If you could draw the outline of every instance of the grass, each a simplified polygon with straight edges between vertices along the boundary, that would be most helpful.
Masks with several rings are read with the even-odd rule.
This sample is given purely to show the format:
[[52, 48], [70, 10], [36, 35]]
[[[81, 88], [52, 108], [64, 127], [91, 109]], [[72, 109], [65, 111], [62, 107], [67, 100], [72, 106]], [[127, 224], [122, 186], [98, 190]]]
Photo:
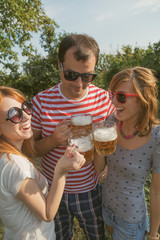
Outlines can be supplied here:
[[1, 218], [0, 220], [0, 240], [3, 240], [4, 233], [4, 229], [3, 225], [1, 221]]
[[[76, 218], [74, 220], [74, 240], [84, 240], [86, 239], [82, 229], [79, 227], [79, 224]], [[4, 228], [2, 223], [0, 219], [0, 240], [3, 240], [4, 232]], [[111, 239], [107, 233], [106, 233], [108, 238], [106, 239], [110, 240], [111, 240]]]

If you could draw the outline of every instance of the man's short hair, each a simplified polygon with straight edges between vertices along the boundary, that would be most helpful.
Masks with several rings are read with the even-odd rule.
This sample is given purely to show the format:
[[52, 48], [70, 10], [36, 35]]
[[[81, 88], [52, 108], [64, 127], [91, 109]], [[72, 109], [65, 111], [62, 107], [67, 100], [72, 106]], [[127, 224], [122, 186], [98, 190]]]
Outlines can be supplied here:
[[58, 55], [59, 60], [63, 63], [65, 59], [65, 55], [68, 49], [72, 48], [74, 47], [75, 49], [74, 56], [77, 61], [81, 61], [79, 60], [85, 61], [89, 59], [89, 58], [92, 54], [95, 56], [96, 60], [96, 64], [97, 64], [99, 55], [99, 47], [97, 42], [91, 37], [85, 34], [70, 34], [65, 37], [64, 37], [59, 46], [59, 50]]

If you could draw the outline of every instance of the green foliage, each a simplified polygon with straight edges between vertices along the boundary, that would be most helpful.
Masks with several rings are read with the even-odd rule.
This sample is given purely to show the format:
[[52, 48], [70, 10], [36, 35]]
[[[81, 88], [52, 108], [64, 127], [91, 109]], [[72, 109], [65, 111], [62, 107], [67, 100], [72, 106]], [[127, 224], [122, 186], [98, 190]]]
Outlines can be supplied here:
[[27, 96], [32, 97], [37, 93], [43, 90], [53, 86], [57, 84], [59, 81], [59, 71], [57, 65], [57, 61], [55, 65], [53, 59], [54, 58], [47, 58], [47, 59], [40, 56], [36, 56], [31, 59], [29, 63], [25, 63], [24, 65], [24, 69], [25, 75], [22, 76], [15, 86], [15, 83], [14, 86], [15, 87], [19, 89], [27, 95]]
[[[0, 62], [4, 69], [0, 71], [0, 84], [10, 86], [18, 89], [25, 93], [25, 95], [30, 98], [37, 93], [52, 86], [56, 85], [59, 81], [59, 73], [57, 61], [58, 46], [61, 40], [65, 35], [65, 32], [57, 34], [56, 30], [59, 26], [45, 14], [40, 0], [1, 0], [0, 5], [0, 15], [2, 28], [0, 30], [0, 49], [1, 53], [0, 58]], [[39, 33], [40, 38], [39, 40], [42, 48], [46, 53], [46, 57], [42, 57], [32, 45], [32, 37], [33, 33]], [[22, 56], [25, 56], [26, 61], [22, 64], [23, 70], [22, 74], [18, 61], [18, 54], [15, 49], [18, 47]]]
[[145, 188], [144, 186], [145, 192], [145, 199], [147, 204], [148, 212], [149, 214], [150, 212], [149, 213], [150, 199], [150, 189], [152, 177], [152, 174], [150, 173], [146, 181]]
[[[3, 68], [0, 72], [0, 85], [8, 85], [19, 89], [25, 93], [30, 98], [37, 93], [43, 90], [55, 85], [60, 81], [57, 60], [58, 47], [61, 40], [66, 34], [65, 32], [57, 34], [56, 32], [58, 25], [45, 14], [40, 0], [0, 0], [0, 18], [1, 22], [0, 35], [0, 62]], [[108, 90], [111, 79], [116, 73], [125, 68], [137, 66], [144, 66], [153, 69], [158, 80], [158, 85], [160, 85], [160, 42], [149, 45], [145, 50], [138, 47], [132, 48], [130, 45], [124, 46], [114, 54], [100, 54], [98, 65], [98, 75], [93, 82], [97, 86]], [[33, 33], [39, 33], [40, 38], [39, 40], [42, 48], [46, 54], [46, 56], [41, 56], [33, 46], [32, 43], [32, 37]], [[15, 50], [17, 46], [21, 49], [21, 54], [26, 57], [26, 61], [22, 64], [23, 70], [20, 71], [18, 60], [18, 55]]]
[[4, 229], [3, 225], [1, 221], [1, 218], [0, 220], [0, 240], [1, 240], [5, 239], [3, 238], [4, 234]]
[[9, 69], [12, 71], [14, 71], [12, 64], [18, 63], [18, 54], [15, 49], [18, 46], [21, 51], [21, 55], [29, 58], [35, 55], [35, 50], [31, 42], [32, 38], [32, 34], [35, 33], [41, 32], [41, 35], [45, 35], [45, 33], [54, 35], [55, 28], [58, 27], [56, 23], [47, 16], [44, 11], [40, 0], [1, 0], [0, 3], [0, 51], [1, 53], [0, 58], [0, 62], [3, 66], [4, 69]]
[[[104, 79], [100, 82], [103, 82], [103, 88], [108, 89], [111, 80], [114, 75], [123, 69], [132, 67], [137, 66], [141, 66], [150, 68], [155, 71], [155, 74], [158, 79], [158, 84], [159, 86], [160, 74], [160, 42], [156, 43], [152, 44], [154, 45], [149, 44], [148, 48], [146, 50], [138, 48], [138, 47], [133, 48], [130, 46], [123, 46], [121, 50], [117, 51], [115, 55], [111, 54], [107, 55], [105, 54], [101, 54], [99, 60], [99, 64], [98, 66], [101, 73], [101, 78]], [[100, 80], [98, 78], [97, 82], [99, 83]]]
[[[29, 59], [29, 61], [24, 63], [23, 66], [24, 75], [21, 77], [15, 86], [14, 82], [14, 87], [18, 88], [28, 96], [31, 98], [32, 97], [37, 93], [44, 90], [49, 88], [59, 83], [60, 82], [58, 64], [58, 47], [61, 40], [64, 37], [65, 33], [62, 34], [57, 35], [59, 36], [54, 37], [54, 42], [49, 39], [47, 34], [43, 45], [43, 46], [48, 53], [49, 54], [45, 57], [40, 56], [42, 55], [36, 55]], [[44, 34], [43, 37], [45, 37]]]

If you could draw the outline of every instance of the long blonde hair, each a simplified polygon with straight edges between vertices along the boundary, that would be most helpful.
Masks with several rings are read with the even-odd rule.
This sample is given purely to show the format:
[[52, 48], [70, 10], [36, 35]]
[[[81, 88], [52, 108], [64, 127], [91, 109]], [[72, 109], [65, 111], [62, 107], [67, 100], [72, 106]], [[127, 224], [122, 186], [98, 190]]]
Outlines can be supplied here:
[[158, 95], [157, 84], [157, 80], [154, 75], [152, 70], [147, 68], [141, 67], [135, 67], [131, 68], [125, 69], [116, 74], [112, 79], [110, 83], [110, 89], [113, 91], [121, 84], [119, 83], [131, 81], [133, 84], [135, 91], [138, 95], [141, 106], [141, 110], [138, 117], [135, 127], [141, 129], [139, 135], [140, 136], [148, 135], [155, 124], [160, 124], [160, 122], [157, 118], [158, 110], [158, 101], [157, 97]]
[[[27, 157], [31, 162], [33, 162], [29, 157], [35, 156], [35, 151], [33, 146], [34, 140], [33, 142], [33, 137], [29, 138], [31, 139], [25, 139], [22, 146], [22, 150], [21, 152], [5, 140], [0, 136], [0, 153], [6, 153], [8, 154], [8, 158], [10, 153], [19, 155]], [[4, 97], [9, 97], [14, 99], [21, 103], [25, 101], [26, 99], [26, 98], [23, 93], [16, 89], [9, 87], [4, 86], [0, 86], [0, 110], [1, 108], [2, 101]]]

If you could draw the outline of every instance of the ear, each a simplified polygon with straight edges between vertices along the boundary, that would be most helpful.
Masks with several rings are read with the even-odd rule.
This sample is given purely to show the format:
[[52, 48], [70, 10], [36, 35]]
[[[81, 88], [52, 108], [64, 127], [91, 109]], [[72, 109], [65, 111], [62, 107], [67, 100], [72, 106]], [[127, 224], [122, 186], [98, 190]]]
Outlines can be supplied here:
[[3, 134], [3, 128], [1, 124], [0, 125], [0, 136], [4, 135]]
[[59, 70], [61, 70], [60, 61], [58, 58], [58, 66]]

